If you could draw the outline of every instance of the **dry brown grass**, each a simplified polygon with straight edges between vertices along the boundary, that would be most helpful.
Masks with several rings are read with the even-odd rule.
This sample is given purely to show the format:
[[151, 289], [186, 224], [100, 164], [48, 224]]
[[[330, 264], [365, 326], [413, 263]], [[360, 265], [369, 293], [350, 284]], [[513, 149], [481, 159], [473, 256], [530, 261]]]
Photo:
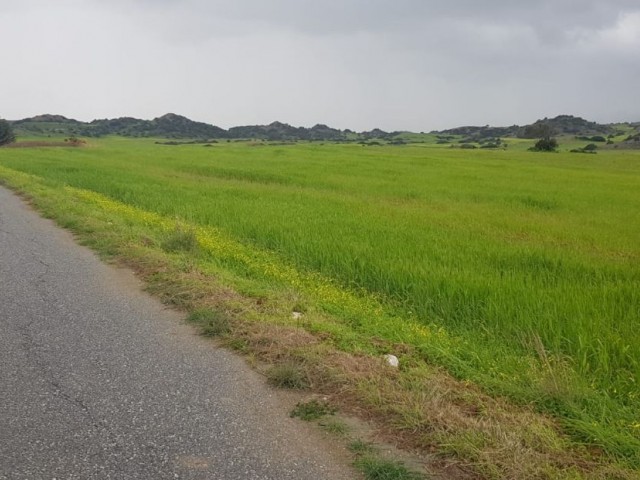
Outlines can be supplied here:
[[300, 327], [263, 323], [241, 322], [232, 336], [242, 339], [249, 352], [266, 365], [296, 365], [303, 370], [312, 390], [326, 398], [343, 412], [365, 419], [375, 425], [377, 440], [391, 443], [417, 456], [425, 470], [444, 478], [547, 479], [572, 478], [606, 479], [610, 478], [631, 479], [629, 474], [615, 468], [598, 465], [585, 450], [573, 448], [554, 420], [527, 407], [514, 405], [503, 399], [491, 398], [474, 385], [455, 379], [441, 369], [426, 365], [395, 369], [388, 366], [379, 358], [342, 352]]

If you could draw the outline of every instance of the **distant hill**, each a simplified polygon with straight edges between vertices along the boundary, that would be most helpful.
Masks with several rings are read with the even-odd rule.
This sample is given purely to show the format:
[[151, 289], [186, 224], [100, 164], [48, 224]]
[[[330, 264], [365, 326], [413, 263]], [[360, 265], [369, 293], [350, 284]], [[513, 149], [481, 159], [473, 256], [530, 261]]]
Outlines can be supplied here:
[[213, 138], [226, 138], [227, 134], [226, 130], [206, 123], [196, 122], [179, 115], [170, 113], [151, 120], [144, 120], [128, 117], [95, 120], [91, 122], [82, 122], [59, 115], [45, 114], [12, 122], [17, 135], [73, 135], [95, 137], [110, 135], [115, 135], [133, 137], [196, 138], [206, 139]]
[[[89, 122], [83, 122], [58, 115], [45, 114], [12, 122], [17, 136], [81, 136], [96, 137], [112, 135], [131, 137], [152, 137], [174, 139], [206, 140], [221, 139], [249, 139], [273, 141], [357, 141], [365, 143], [375, 140], [383, 140], [390, 143], [403, 144], [411, 132], [388, 132], [378, 129], [357, 133], [350, 130], [339, 130], [323, 124], [318, 124], [310, 128], [296, 127], [278, 121], [265, 125], [253, 125], [232, 127], [228, 130], [202, 122], [197, 122], [176, 114], [169, 113], [151, 120], [145, 120], [129, 117], [110, 119], [100, 119]], [[561, 115], [551, 119], [545, 118], [524, 126], [513, 125], [508, 127], [482, 126], [466, 126], [433, 132], [440, 143], [449, 143], [454, 137], [461, 137], [454, 140], [459, 142], [499, 144], [499, 139], [504, 137], [537, 138], [550, 131], [552, 135], [597, 136], [609, 136], [617, 131], [615, 125], [604, 125], [569, 115]], [[632, 131], [639, 132], [640, 124], [626, 124]], [[635, 145], [635, 138], [630, 138], [629, 143]]]
[[17, 121], [16, 124], [19, 124], [27, 122], [36, 123], [51, 123], [74, 124], [79, 124], [82, 122], [59, 115], [43, 114], [26, 119]]
[[319, 124], [310, 128], [294, 127], [286, 123], [274, 122], [268, 125], [257, 125], [233, 127], [227, 131], [219, 127], [205, 123], [193, 121], [183, 116], [170, 113], [151, 120], [144, 120], [128, 117], [94, 120], [88, 123], [66, 118], [60, 115], [41, 115], [12, 122], [18, 135], [73, 135], [95, 137], [114, 135], [130, 137], [155, 137], [177, 139], [261, 139], [273, 141], [321, 140], [341, 141], [354, 132], [347, 130], [343, 131]]
[[144, 128], [152, 122], [146, 121], [130, 117], [120, 117], [122, 118], [110, 119], [103, 119], [95, 120], [84, 126], [82, 132], [84, 135], [95, 136], [118, 135], [127, 136], [140, 136], [141, 131], [149, 130]]
[[612, 133], [614, 129], [611, 125], [604, 125], [589, 121], [582, 118], [569, 115], [561, 115], [551, 119], [545, 118], [537, 121], [532, 124], [523, 126], [514, 125], [509, 127], [471, 126], [459, 127], [441, 131], [436, 133], [443, 135], [460, 135], [466, 137], [471, 141], [475, 141], [486, 138], [513, 137], [533, 139], [538, 138], [549, 132], [553, 135], [571, 135], [580, 136], [607, 135]]
[[317, 140], [326, 140], [341, 141], [346, 139], [348, 132], [332, 128], [322, 124], [317, 124], [311, 128], [299, 127], [294, 127], [288, 124], [275, 121], [268, 125], [258, 125], [233, 127], [228, 130], [228, 138], [245, 138], [262, 139], [274, 141]]
[[58, 115], [45, 114], [12, 122], [16, 134], [21, 136], [26, 135], [71, 135], [77, 132], [84, 123]]
[[472, 140], [476, 140], [486, 138], [492, 138], [512, 136], [512, 137], [517, 136], [522, 128], [516, 125], [509, 127], [495, 127], [486, 125], [488, 126], [466, 126], [434, 132], [441, 135], [458, 135], [466, 137]]
[[228, 136], [231, 138], [247, 138], [273, 140], [298, 140], [305, 136], [305, 129], [292, 126], [288, 124], [276, 121], [268, 125], [256, 125], [233, 127], [228, 130]]
[[200, 138], [204, 139], [223, 138], [227, 137], [227, 132], [222, 128], [205, 123], [193, 121], [183, 116], [169, 113], [149, 121], [126, 117], [114, 119], [95, 120], [83, 127], [80, 131], [80, 135], [93, 136], [118, 135], [124, 136], [137, 137], [186, 138]]
[[517, 135], [522, 138], [539, 138], [542, 130], [549, 127], [553, 135], [574, 135], [578, 136], [605, 135], [612, 133], [613, 129], [610, 125], [602, 125], [594, 122], [588, 121], [582, 118], [569, 115], [561, 115], [551, 119], [544, 119], [536, 121], [534, 124], [523, 127]]

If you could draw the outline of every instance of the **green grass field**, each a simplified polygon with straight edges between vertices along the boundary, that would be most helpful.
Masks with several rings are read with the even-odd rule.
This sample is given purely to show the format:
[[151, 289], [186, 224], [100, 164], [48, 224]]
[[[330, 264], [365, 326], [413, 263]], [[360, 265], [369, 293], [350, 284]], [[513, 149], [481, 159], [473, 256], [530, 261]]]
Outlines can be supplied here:
[[329, 329], [336, 344], [347, 350], [376, 351], [366, 338], [374, 337], [412, 345], [414, 357], [443, 366], [459, 378], [471, 380], [490, 392], [556, 415], [575, 440], [594, 445], [633, 468], [640, 468], [640, 151], [602, 151], [595, 155], [526, 152], [527, 142], [514, 143], [506, 150], [463, 150], [431, 145], [375, 146], [316, 144], [277, 145], [221, 143], [205, 148], [200, 145], [162, 146], [150, 140], [95, 139], [85, 148], [48, 148], [0, 149], [0, 179], [27, 192], [36, 185], [103, 208], [101, 215], [118, 215], [139, 228], [149, 225], [149, 236], [155, 235], [152, 224], [181, 224], [194, 229], [204, 252], [200, 259], [245, 279], [232, 287], [251, 295], [251, 277], [298, 291], [304, 308], [317, 309], [340, 319], [340, 328]]

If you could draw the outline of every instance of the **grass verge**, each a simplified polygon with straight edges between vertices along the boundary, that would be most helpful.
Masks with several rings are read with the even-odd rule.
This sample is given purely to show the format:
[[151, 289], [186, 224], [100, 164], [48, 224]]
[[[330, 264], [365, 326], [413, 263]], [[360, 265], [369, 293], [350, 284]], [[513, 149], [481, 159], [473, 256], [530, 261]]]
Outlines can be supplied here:
[[[398, 331], [391, 331], [382, 307], [376, 299], [344, 290], [318, 276], [301, 272], [280, 262], [278, 258], [234, 242], [218, 232], [195, 226], [176, 227], [175, 221], [129, 206], [85, 190], [51, 185], [40, 178], [0, 167], [0, 176], [6, 184], [28, 196], [38, 209], [75, 233], [79, 240], [105, 257], [132, 267], [164, 302], [194, 313], [189, 317], [213, 335], [221, 335], [229, 345], [273, 365], [268, 376], [274, 384], [292, 388], [309, 388], [328, 397], [333, 405], [377, 423], [381, 435], [409, 449], [431, 453], [456, 463], [468, 477], [481, 476], [485, 478], [636, 478], [637, 451], [616, 457], [609, 445], [630, 444], [596, 429], [589, 437], [589, 425], [579, 415], [582, 400], [570, 401], [578, 388], [568, 388], [562, 375], [562, 361], [540, 351], [539, 364], [532, 364], [531, 370], [549, 390], [549, 403], [564, 395], [569, 400], [557, 403], [558, 410], [576, 408], [570, 417], [576, 430], [571, 438], [565, 425], [525, 404], [517, 405], [496, 396], [490, 396], [469, 382], [457, 379], [429, 362], [429, 358], [438, 359], [438, 352], [449, 353], [460, 340], [442, 331], [414, 324], [390, 322]], [[388, 368], [379, 357], [390, 350], [401, 357], [401, 369]], [[362, 464], [372, 475], [382, 470], [373, 461]], [[174, 242], [166, 242], [176, 231], [191, 232]], [[438, 461], [431, 461], [427, 468], [437, 472], [441, 467]], [[304, 316], [291, 314], [300, 310], [304, 304]], [[379, 332], [381, 336], [372, 338], [371, 331]], [[584, 434], [584, 443], [575, 440]]]

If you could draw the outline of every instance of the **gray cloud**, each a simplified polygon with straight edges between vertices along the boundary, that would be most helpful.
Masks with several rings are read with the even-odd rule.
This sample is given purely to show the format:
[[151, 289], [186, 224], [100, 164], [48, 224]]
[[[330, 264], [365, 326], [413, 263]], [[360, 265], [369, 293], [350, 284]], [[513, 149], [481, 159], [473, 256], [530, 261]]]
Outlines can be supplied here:
[[225, 18], [235, 20], [260, 22], [309, 34], [328, 34], [363, 31], [376, 33], [439, 25], [450, 21], [467, 20], [474, 23], [526, 26], [539, 33], [540, 38], [551, 40], [564, 37], [565, 32], [578, 28], [597, 30], [613, 25], [622, 13], [640, 8], [636, 0], [614, 0], [605, 2], [594, 0], [540, 0], [535, 2], [507, 0], [452, 0], [448, 1], [412, 0], [356, 0], [326, 1], [274, 0], [266, 2], [260, 0], [235, 2], [202, 0], [152, 2], [143, 0], [142, 5], [155, 5], [156, 9], [170, 8], [194, 13], [199, 17]]
[[636, 57], [640, 47], [640, 6], [636, 0], [540, 0], [536, 2], [457, 0], [345, 0], [339, 1], [265, 0], [114, 0], [106, 3], [95, 0], [26, 0], [19, 2], [0, 0], [0, 41], [12, 47], [5, 55], [5, 73], [0, 78], [0, 116], [15, 118], [48, 111], [87, 119], [119, 115], [153, 116], [172, 111], [224, 126], [280, 120], [305, 125], [321, 122], [345, 128], [432, 129], [471, 123], [511, 124], [528, 122], [540, 117], [568, 112], [603, 121], [640, 119], [640, 101], [633, 96], [640, 70]]

